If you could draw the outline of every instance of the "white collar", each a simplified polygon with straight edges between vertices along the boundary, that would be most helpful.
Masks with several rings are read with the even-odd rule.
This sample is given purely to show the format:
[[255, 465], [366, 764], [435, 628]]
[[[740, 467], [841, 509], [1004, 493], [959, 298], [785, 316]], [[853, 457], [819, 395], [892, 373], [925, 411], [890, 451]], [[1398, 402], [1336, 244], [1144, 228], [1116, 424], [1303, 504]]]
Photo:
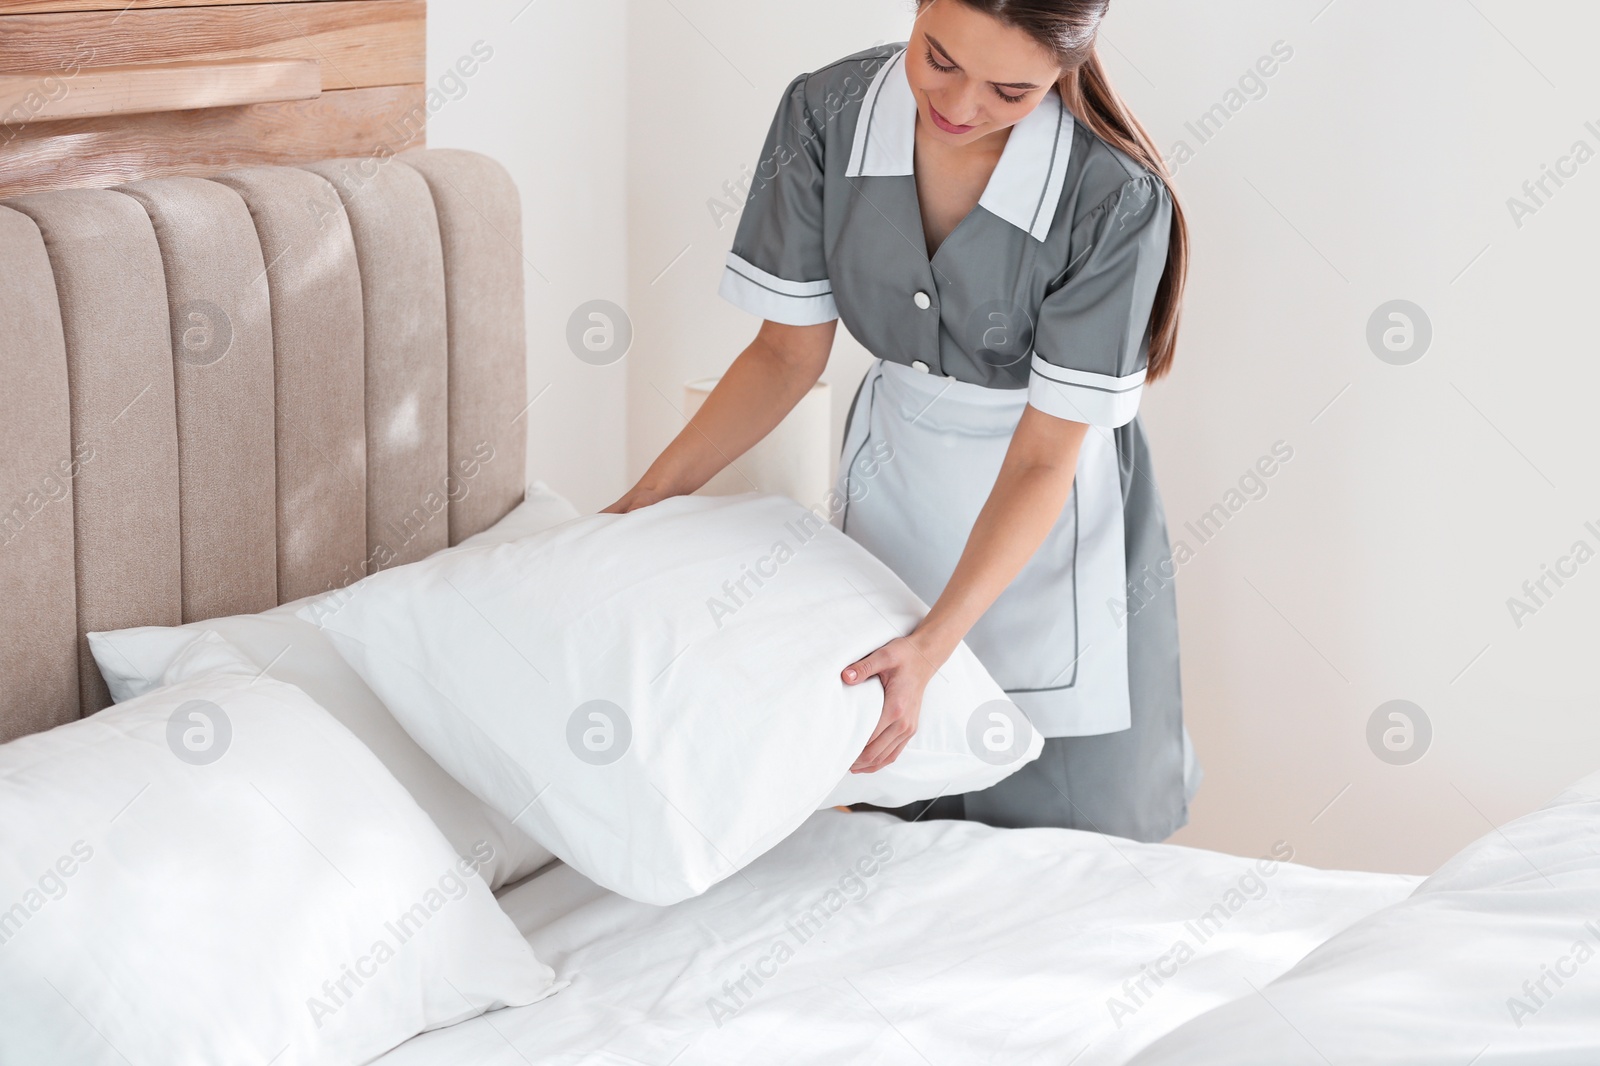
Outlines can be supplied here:
[[[1039, 105], [1012, 128], [1001, 157], [978, 204], [1041, 242], [1048, 236], [1064, 186], [1075, 124], [1072, 114], [1063, 106], [1058, 90], [1053, 86]], [[918, 108], [903, 67], [908, 50], [904, 48], [879, 70], [863, 100], [845, 176], [908, 176], [914, 173], [915, 132]]]

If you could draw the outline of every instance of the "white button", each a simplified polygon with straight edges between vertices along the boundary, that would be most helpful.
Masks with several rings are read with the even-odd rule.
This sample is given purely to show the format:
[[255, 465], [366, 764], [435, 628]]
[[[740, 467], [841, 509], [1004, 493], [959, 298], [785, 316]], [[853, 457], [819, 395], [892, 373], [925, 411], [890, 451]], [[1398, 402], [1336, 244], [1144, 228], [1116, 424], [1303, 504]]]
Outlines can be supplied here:
[[911, 363], [912, 368], [917, 371], [924, 373], [930, 372], [929, 364], [919, 360], [916, 360]]
[[926, 292], [918, 291], [913, 298], [917, 307], [924, 310], [929, 309], [931, 305], [931, 300], [929, 296]]

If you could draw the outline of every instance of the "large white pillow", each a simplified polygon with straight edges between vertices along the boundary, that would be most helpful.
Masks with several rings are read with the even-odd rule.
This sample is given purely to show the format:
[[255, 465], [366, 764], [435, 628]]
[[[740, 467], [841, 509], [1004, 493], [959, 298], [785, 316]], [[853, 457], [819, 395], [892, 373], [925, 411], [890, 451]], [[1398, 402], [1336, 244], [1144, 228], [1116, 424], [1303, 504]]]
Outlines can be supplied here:
[[842, 667], [912, 628], [927, 609], [883, 563], [792, 499], [751, 494], [732, 497], [677, 497], [625, 515], [597, 514], [513, 543], [446, 554], [375, 575], [299, 612], [324, 626], [337, 648], [418, 742], [452, 775], [592, 880], [639, 901], [666, 904], [697, 894], [769, 849], [822, 804], [864, 801], [890, 805], [989, 786], [1037, 755], [1043, 742], [963, 644], [928, 687], [918, 733], [893, 766], [868, 776], [846, 773], [880, 718], [883, 691], [877, 683], [845, 687]]
[[[479, 872], [496, 888], [519, 879], [553, 860], [551, 853], [453, 780], [401, 729], [382, 702], [338, 654], [321, 631], [295, 614], [318, 594], [259, 614], [222, 617], [178, 627], [143, 627], [88, 635], [90, 648], [116, 702], [149, 692], [196, 637], [209, 630], [220, 634], [272, 677], [299, 687], [360, 738], [409, 791], [462, 856], [467, 856], [479, 841], [488, 841], [495, 857]], [[502, 543], [542, 531], [579, 517], [571, 504], [539, 481], [529, 487], [525, 500], [491, 528], [468, 539], [456, 549]]]
[[1462, 850], [1400, 902], [1369, 915], [1328, 940], [1280, 977], [1258, 990], [1240, 984], [1237, 999], [1192, 1020], [1162, 1038], [1133, 1061], [1139, 1066], [1324, 1066], [1329, 1062], [1384, 1066], [1593, 1066], [1600, 1061], [1600, 776], [1599, 772], [1577, 782], [1541, 809], [1502, 825]]
[[369, 1061], [420, 1031], [445, 1026], [494, 1008], [536, 1002], [559, 987], [475, 872], [490, 856], [488, 843], [460, 858], [404, 789], [355, 737], [295, 687], [261, 677], [212, 635], [184, 653], [202, 663], [200, 674], [65, 726], [0, 746], [0, 1036], [0, 1063], [349, 1064]]

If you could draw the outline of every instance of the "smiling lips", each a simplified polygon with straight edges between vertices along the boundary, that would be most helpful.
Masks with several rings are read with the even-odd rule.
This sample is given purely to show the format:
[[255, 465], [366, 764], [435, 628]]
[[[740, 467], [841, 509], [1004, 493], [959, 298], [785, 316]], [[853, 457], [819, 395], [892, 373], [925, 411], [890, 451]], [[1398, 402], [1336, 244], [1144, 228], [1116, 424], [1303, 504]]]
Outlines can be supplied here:
[[952, 123], [943, 116], [930, 102], [929, 106], [930, 116], [937, 127], [947, 133], [954, 135], [964, 135], [977, 127], [973, 125], [960, 125]]

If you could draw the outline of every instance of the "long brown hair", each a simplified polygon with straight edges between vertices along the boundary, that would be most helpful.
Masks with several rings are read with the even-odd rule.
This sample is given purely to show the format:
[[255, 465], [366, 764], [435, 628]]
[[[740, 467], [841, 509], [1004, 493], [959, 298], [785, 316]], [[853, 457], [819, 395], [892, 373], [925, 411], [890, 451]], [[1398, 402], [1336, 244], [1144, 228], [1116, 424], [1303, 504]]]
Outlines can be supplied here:
[[[1173, 206], [1166, 266], [1152, 308], [1147, 380], [1156, 381], [1170, 371], [1175, 351], [1188, 263], [1188, 233], [1185, 215], [1165, 163], [1150, 134], [1111, 85], [1096, 49], [1097, 32], [1111, 0], [956, 0], [961, 3], [1028, 34], [1059, 58], [1064, 73], [1057, 87], [1068, 110], [1103, 141], [1128, 155], [1160, 178], [1171, 195]], [[931, 0], [917, 0], [919, 10]]]

